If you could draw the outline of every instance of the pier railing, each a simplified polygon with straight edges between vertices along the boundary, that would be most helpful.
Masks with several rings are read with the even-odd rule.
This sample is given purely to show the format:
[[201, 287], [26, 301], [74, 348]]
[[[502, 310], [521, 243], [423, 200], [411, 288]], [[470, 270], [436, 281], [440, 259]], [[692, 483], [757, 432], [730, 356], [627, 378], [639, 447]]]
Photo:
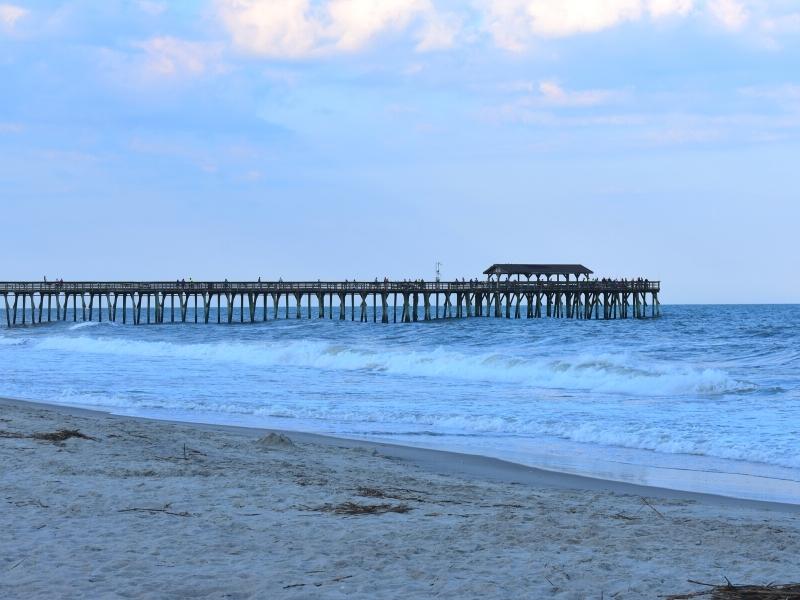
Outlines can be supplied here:
[[597, 281], [593, 280], [573, 281], [511, 281], [449, 281], [445, 282], [405, 281], [372, 282], [368, 281], [318, 281], [314, 282], [292, 281], [265, 281], [261, 282], [243, 281], [149, 281], [110, 281], [106, 282], [88, 281], [42, 282], [0, 282], [0, 294], [17, 293], [71, 294], [92, 293], [98, 294], [139, 292], [196, 293], [300, 293], [383, 293], [433, 293], [516, 292], [520, 293], [553, 292], [660, 292], [660, 281], [615, 280]]

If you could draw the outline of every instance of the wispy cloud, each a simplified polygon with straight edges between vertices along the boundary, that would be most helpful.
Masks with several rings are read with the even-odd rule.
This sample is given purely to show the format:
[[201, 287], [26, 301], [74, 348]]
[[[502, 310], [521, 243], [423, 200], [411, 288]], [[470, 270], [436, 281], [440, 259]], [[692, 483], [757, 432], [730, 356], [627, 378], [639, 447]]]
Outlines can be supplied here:
[[167, 10], [167, 6], [165, 3], [152, 0], [139, 0], [137, 3], [139, 9], [148, 14], [153, 16], [157, 16], [163, 14]]
[[483, 15], [484, 26], [499, 47], [513, 51], [520, 51], [527, 47], [531, 39], [536, 37], [557, 38], [601, 31], [621, 24], [649, 18], [653, 20], [685, 16], [693, 10], [694, 0], [483, 0], [480, 5]]
[[646, 143], [675, 146], [682, 145], [747, 143], [767, 143], [780, 140], [796, 139], [800, 130], [800, 113], [787, 112], [776, 114], [754, 111], [714, 115], [695, 113], [656, 113], [649, 116], [646, 124], [637, 134]]
[[771, 34], [795, 34], [800, 33], [800, 12], [797, 12], [780, 15], [770, 16], [763, 19], [760, 24], [760, 27], [763, 32]]
[[4, 4], [0, 4], [0, 31], [4, 31], [8, 33], [13, 31], [18, 21], [27, 15], [30, 12], [26, 9], [16, 5], [2, 3]]
[[24, 130], [24, 126], [20, 123], [14, 122], [0, 122], [0, 134], [5, 133], [19, 133]]
[[418, 42], [415, 48], [421, 52], [450, 49], [455, 46], [457, 38], [463, 26], [462, 18], [453, 14], [445, 14], [437, 12], [431, 12], [428, 17], [424, 22], [418, 33]]
[[678, 16], [686, 16], [694, 9], [694, 0], [649, 0], [647, 7], [650, 15], [656, 19]]
[[744, 27], [749, 18], [749, 12], [743, 3], [737, 0], [710, 0], [708, 6], [709, 13], [718, 23], [728, 30], [733, 31], [739, 31]]
[[568, 90], [554, 80], [545, 80], [537, 83], [517, 81], [499, 87], [503, 93], [524, 93], [515, 99], [482, 109], [480, 113], [483, 118], [493, 121], [549, 126], [581, 124], [604, 125], [619, 125], [631, 122], [630, 117], [637, 121], [638, 117], [628, 115], [621, 117], [620, 115], [576, 114], [572, 110], [570, 116], [559, 116], [559, 109], [587, 109], [611, 104], [620, 100], [626, 96], [625, 91], [605, 89]]
[[483, 30], [489, 34], [495, 45], [508, 51], [519, 52], [536, 46], [537, 40], [565, 38], [605, 31], [625, 24], [638, 23], [645, 25], [663, 21], [681, 22], [690, 19], [712, 22], [731, 33], [750, 32], [758, 28], [766, 37], [800, 32], [800, 12], [786, 12], [786, 3], [754, 0], [476, 0]]
[[657, 129], [647, 132], [643, 136], [643, 141], [658, 145], [686, 145], [703, 144], [720, 141], [724, 136], [724, 132], [719, 129], [676, 126], [661, 129]]
[[146, 75], [161, 77], [171, 77], [198, 76], [210, 71], [219, 71], [221, 67], [219, 61], [222, 51], [222, 45], [217, 43], [194, 42], [172, 37], [156, 37], [135, 44], [145, 52], [144, 70]]
[[544, 36], [560, 37], [583, 33], [599, 31], [616, 25], [624, 21], [640, 19], [642, 12], [640, 0], [607, 0], [603, 1], [579, 0], [553, 1], [526, 2], [524, 7], [530, 19], [530, 27], [534, 33]]
[[577, 91], [567, 91], [557, 83], [553, 81], [543, 81], [539, 83], [538, 90], [540, 94], [539, 98], [543, 104], [553, 106], [595, 106], [606, 103], [610, 100], [620, 96], [620, 92], [600, 89]]
[[763, 101], [767, 100], [785, 108], [800, 111], [800, 85], [796, 84], [785, 84], [774, 86], [753, 86], [745, 87], [739, 90], [740, 94], [746, 97], [753, 98]]
[[769, 14], [761, 18], [758, 25], [758, 32], [762, 37], [767, 47], [778, 50], [781, 47], [783, 38], [791, 39], [800, 33], [800, 12], [792, 12], [785, 14], [777, 14], [773, 15]]
[[246, 52], [269, 57], [298, 58], [342, 52], [353, 52], [363, 49], [380, 36], [392, 32], [411, 31], [416, 40], [416, 49], [420, 51], [436, 50], [452, 46], [461, 23], [457, 17], [438, 12], [430, 0], [330, 0], [314, 5], [308, 0], [283, 0], [279, 2], [261, 2], [257, 0], [217, 0], [216, 5], [223, 22], [237, 47]]

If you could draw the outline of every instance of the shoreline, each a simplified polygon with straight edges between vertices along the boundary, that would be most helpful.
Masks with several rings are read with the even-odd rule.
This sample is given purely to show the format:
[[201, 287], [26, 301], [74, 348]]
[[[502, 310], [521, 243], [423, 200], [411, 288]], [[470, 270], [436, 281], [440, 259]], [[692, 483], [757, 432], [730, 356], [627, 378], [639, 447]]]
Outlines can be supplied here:
[[516, 485], [545, 486], [553, 489], [608, 492], [620, 494], [656, 497], [671, 500], [686, 500], [706, 504], [786, 511], [800, 514], [800, 499], [794, 503], [742, 498], [717, 494], [689, 491], [588, 476], [530, 466], [489, 456], [376, 441], [358, 439], [286, 429], [253, 427], [116, 414], [110, 411], [66, 405], [0, 397], [0, 406], [9, 405], [36, 407], [68, 415], [81, 415], [190, 426], [209, 431], [226, 431], [251, 436], [273, 432], [289, 436], [302, 442], [353, 449], [359, 447], [377, 451], [398, 460], [403, 460], [429, 471]]
[[[260, 429], [163, 421], [25, 401], [0, 400], [0, 546], [0, 596], [10, 598], [102, 598], [295, 599], [451, 598], [501, 600], [508, 598], [652, 598], [698, 591], [692, 582], [762, 584], [797, 580], [796, 548], [800, 547], [800, 512], [797, 507], [646, 488], [542, 471], [483, 457], [292, 432], [281, 435]], [[52, 434], [68, 429], [72, 437]]]
[[[800, 408], [791, 392], [797, 375], [781, 372], [779, 364], [739, 365], [734, 353], [686, 361], [679, 352], [649, 354], [662, 343], [709, 316], [707, 311], [675, 311], [679, 322], [665, 331], [641, 328], [642, 343], [631, 355], [616, 331], [597, 331], [607, 343], [591, 349], [577, 336], [566, 336], [562, 352], [550, 357], [533, 332], [557, 335], [556, 330], [515, 328], [532, 346], [494, 346], [494, 326], [485, 330], [483, 321], [465, 330], [456, 320], [424, 341], [390, 327], [374, 336], [334, 321], [313, 321], [309, 338], [294, 320], [230, 328], [144, 328], [100, 327], [97, 321], [10, 333], [8, 357], [13, 373], [1, 395], [50, 403], [64, 403], [128, 416], [308, 432], [460, 453], [472, 453], [544, 470], [646, 486], [776, 503], [800, 502], [800, 466], [790, 429], [781, 424]], [[449, 350], [438, 346], [440, 335], [461, 340]], [[175, 381], [171, 368], [179, 363], [187, 376]], [[39, 369], [36, 364], [53, 360], [58, 369]], [[774, 310], [774, 321], [783, 320], [784, 311]]]

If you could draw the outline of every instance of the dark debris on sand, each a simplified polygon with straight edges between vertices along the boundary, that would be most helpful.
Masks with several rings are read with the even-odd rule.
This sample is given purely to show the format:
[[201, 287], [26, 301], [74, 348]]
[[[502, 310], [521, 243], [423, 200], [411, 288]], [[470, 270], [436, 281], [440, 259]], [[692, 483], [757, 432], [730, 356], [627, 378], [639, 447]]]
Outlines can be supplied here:
[[714, 585], [690, 580], [690, 583], [707, 586], [708, 589], [685, 594], [667, 596], [667, 600], [683, 600], [695, 598], [709, 598], [713, 600], [800, 600], [800, 584], [796, 583], [777, 585], [770, 584], [765, 586], [749, 585], [734, 585], [728, 582], [724, 585]]
[[20, 439], [33, 439], [52, 442], [63, 442], [69, 439], [74, 438], [97, 441], [96, 438], [87, 435], [76, 429], [61, 429], [53, 432], [38, 432], [31, 434], [23, 434], [23, 433], [0, 430], [0, 437]]
[[62, 442], [72, 438], [76, 438], [96, 441], [96, 438], [87, 435], [82, 433], [76, 429], [61, 429], [54, 432], [35, 433], [30, 436], [34, 439], [55, 442]]
[[341, 515], [374, 515], [390, 513], [397, 513], [404, 514], [413, 509], [405, 504], [400, 504], [394, 505], [386, 503], [380, 504], [360, 504], [353, 502], [345, 502], [340, 504], [327, 504], [310, 510], [321, 512], [326, 512]]

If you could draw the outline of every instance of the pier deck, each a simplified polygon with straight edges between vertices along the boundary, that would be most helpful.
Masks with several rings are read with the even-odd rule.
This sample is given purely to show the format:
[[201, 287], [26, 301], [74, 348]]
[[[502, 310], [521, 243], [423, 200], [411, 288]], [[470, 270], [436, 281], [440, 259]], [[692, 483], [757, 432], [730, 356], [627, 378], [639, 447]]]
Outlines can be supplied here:
[[0, 282], [0, 293], [3, 297], [7, 326], [44, 323], [61, 320], [90, 321], [94, 319], [137, 324], [174, 322], [233, 323], [237, 302], [239, 322], [254, 322], [280, 318], [320, 318], [382, 322], [410, 322], [449, 318], [495, 317], [500, 318], [532, 318], [615, 319], [656, 317], [660, 315], [660, 282], [643, 280], [593, 280], [577, 277], [572, 281], [566, 273], [565, 280], [555, 279], [519, 280], [508, 279], [461, 281], [237, 281], [170, 282], [166, 281], [124, 281]]

